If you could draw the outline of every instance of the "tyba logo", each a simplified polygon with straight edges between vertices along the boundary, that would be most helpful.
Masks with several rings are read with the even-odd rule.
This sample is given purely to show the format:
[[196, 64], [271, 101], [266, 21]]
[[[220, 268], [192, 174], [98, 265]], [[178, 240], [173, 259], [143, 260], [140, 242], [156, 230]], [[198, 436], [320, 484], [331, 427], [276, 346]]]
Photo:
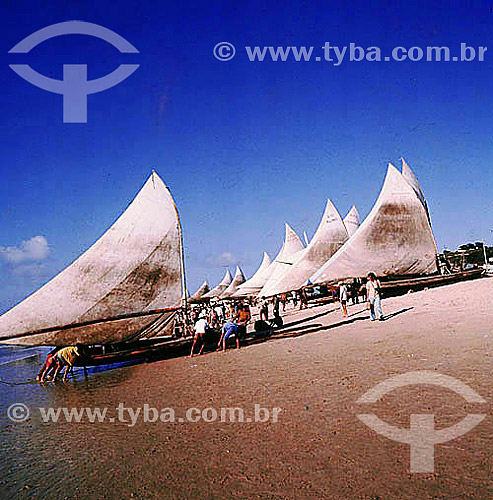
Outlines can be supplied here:
[[[374, 431], [392, 440], [410, 445], [410, 473], [434, 472], [434, 445], [452, 440], [465, 434], [474, 428], [485, 418], [485, 414], [469, 414], [459, 422], [452, 426], [439, 430], [435, 430], [434, 419], [434, 414], [410, 414], [410, 429], [398, 428], [388, 424], [380, 419], [374, 414], [358, 414], [358, 418]], [[434, 385], [449, 389], [461, 396], [469, 403], [487, 403], [484, 399], [471, 388], [455, 378], [431, 371], [415, 371], [392, 377], [374, 387], [358, 399], [356, 403], [373, 403], [377, 401], [383, 396], [395, 389], [411, 385], [422, 384]]]
[[[28, 82], [44, 90], [54, 93], [63, 95], [63, 123], [87, 123], [87, 95], [102, 92], [120, 83], [136, 71], [139, 65], [133, 64], [121, 64], [117, 69], [101, 78], [91, 80], [87, 80], [87, 65], [81, 64], [63, 64], [63, 80], [58, 80], [47, 77], [35, 71], [28, 64], [11, 64], [10, 68]], [[115, 32], [96, 24], [80, 21], [68, 21], [46, 27], [33, 33], [14, 46], [9, 52], [15, 54], [25, 54], [44, 41], [61, 35], [80, 34], [92, 36], [106, 41], [123, 53], [140, 53], [133, 45]]]

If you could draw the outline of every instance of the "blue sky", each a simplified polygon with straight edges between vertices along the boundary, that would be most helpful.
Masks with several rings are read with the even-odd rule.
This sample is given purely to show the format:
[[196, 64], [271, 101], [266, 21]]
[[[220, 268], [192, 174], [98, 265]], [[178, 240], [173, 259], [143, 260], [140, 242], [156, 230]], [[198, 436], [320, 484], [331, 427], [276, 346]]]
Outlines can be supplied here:
[[[385, 54], [395, 46], [448, 45], [454, 53], [463, 41], [471, 46], [489, 46], [492, 37], [493, 12], [486, 1], [483, 7], [460, 9], [429, 2], [407, 8], [372, 1], [373, 6], [350, 7], [327, 2], [183, 2], [88, 2], [73, 7], [70, 2], [7, 2], [2, 5], [1, 97], [2, 129], [0, 204], [0, 310], [7, 309], [47, 280], [89, 247], [122, 212], [154, 167], [171, 189], [180, 210], [185, 236], [189, 288], [194, 291], [206, 277], [214, 285], [225, 271], [222, 264], [239, 262], [247, 275], [255, 271], [265, 249], [273, 257], [281, 244], [284, 220], [300, 233], [313, 234], [328, 196], [344, 216], [354, 202], [365, 217], [378, 195], [388, 162], [404, 156], [415, 171], [429, 201], [434, 232], [440, 249], [483, 238], [493, 244], [492, 175], [492, 45], [482, 62], [343, 62], [338, 68], [328, 62], [249, 62], [244, 46], [321, 46], [328, 40], [334, 45], [379, 46]], [[123, 63], [140, 63], [140, 68], [122, 84], [88, 98], [88, 124], [62, 123], [62, 98], [30, 85], [13, 73], [7, 65], [24, 62], [51, 78], [61, 78], [63, 63], [88, 63], [89, 79], [103, 76]], [[141, 54], [122, 54], [104, 41], [85, 36], [65, 36], [46, 41], [26, 55], [7, 54], [14, 45], [32, 32], [51, 24], [74, 19], [88, 21], [110, 28], [131, 42]], [[236, 58], [224, 63], [213, 58], [213, 46], [225, 40], [237, 46]]]

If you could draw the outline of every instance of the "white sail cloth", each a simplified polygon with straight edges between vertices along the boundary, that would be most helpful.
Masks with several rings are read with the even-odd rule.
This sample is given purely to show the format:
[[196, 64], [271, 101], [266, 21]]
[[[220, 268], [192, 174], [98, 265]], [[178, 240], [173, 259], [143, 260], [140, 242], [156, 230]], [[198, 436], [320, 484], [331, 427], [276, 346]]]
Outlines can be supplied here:
[[401, 158], [402, 166], [402, 175], [407, 182], [412, 186], [418, 197], [423, 204], [426, 205], [425, 197], [423, 192], [415, 175], [411, 168], [406, 162], [404, 158]]
[[327, 200], [326, 206], [319, 225], [313, 237], [307, 247], [298, 253], [297, 257], [291, 266], [287, 266], [283, 274], [279, 277], [277, 281], [265, 286], [261, 293], [265, 296], [270, 296], [284, 292], [298, 289], [305, 285], [312, 274], [318, 270], [349, 238], [347, 230], [339, 213], [329, 198]]
[[354, 204], [348, 213], [343, 220], [345, 226], [347, 230], [349, 237], [353, 235], [360, 226], [360, 220], [358, 211]]
[[424, 207], [429, 221], [431, 226], [431, 219], [430, 217], [426, 199], [417, 179], [414, 173], [411, 168], [406, 162], [404, 158], [401, 158], [402, 164], [402, 174], [404, 178], [413, 188]]
[[243, 297], [251, 295], [256, 295], [261, 289], [264, 285], [270, 275], [272, 259], [270, 257], [266, 252], [264, 252], [262, 261], [259, 267], [252, 277], [239, 286], [237, 290], [233, 295], [233, 297]]
[[270, 267], [271, 268], [270, 275], [265, 284], [257, 295], [261, 296], [268, 296], [271, 289], [289, 268], [298, 257], [305, 247], [298, 235], [286, 222], [285, 224], [285, 235], [284, 242], [280, 251], [272, 263]]
[[310, 279], [314, 284], [346, 278], [366, 276], [370, 271], [378, 275], [423, 274], [436, 272], [436, 245], [425, 209], [414, 188], [393, 165], [389, 164], [385, 181], [380, 194], [372, 210], [356, 232]]
[[202, 284], [197, 290], [190, 298], [190, 300], [197, 300], [210, 291], [210, 287], [208, 282], [206, 279]]
[[[117, 341], [127, 338], [154, 321], [156, 317], [144, 316], [106, 321], [111, 318], [158, 309], [179, 307], [181, 303], [183, 268], [182, 264], [181, 231], [178, 215], [174, 201], [168, 189], [158, 175], [154, 171], [141, 190], [117, 221], [82, 255], [45, 285], [0, 317], [0, 342], [5, 343], [41, 345], [65, 345], [77, 342], [98, 343]], [[70, 324], [86, 324], [72, 329]], [[41, 330], [49, 330], [44, 333], [30, 334]]]
[[241, 269], [238, 265], [236, 268], [235, 274], [231, 283], [228, 287], [220, 296], [222, 298], [227, 298], [232, 297], [238, 288], [241, 284], [245, 283], [245, 277]]
[[223, 278], [219, 284], [211, 290], [202, 296], [202, 298], [211, 298], [218, 297], [228, 288], [232, 281], [231, 273], [230, 273], [229, 269], [227, 269]]

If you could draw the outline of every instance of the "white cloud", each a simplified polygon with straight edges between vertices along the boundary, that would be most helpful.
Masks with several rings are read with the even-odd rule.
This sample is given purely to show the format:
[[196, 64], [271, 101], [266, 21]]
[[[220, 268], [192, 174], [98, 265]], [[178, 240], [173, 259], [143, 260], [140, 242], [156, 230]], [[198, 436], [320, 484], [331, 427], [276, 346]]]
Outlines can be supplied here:
[[36, 278], [43, 277], [46, 273], [47, 264], [40, 262], [27, 262], [16, 265], [11, 268], [12, 275], [20, 277], [32, 278]]
[[34, 236], [28, 240], [24, 241], [18, 246], [0, 247], [0, 257], [9, 264], [13, 265], [17, 265], [28, 262], [42, 261], [47, 259], [50, 249], [47, 241], [44, 236]]
[[216, 256], [210, 256], [207, 260], [208, 264], [215, 266], [227, 266], [234, 265], [238, 263], [238, 259], [233, 253], [229, 252], [224, 252]]

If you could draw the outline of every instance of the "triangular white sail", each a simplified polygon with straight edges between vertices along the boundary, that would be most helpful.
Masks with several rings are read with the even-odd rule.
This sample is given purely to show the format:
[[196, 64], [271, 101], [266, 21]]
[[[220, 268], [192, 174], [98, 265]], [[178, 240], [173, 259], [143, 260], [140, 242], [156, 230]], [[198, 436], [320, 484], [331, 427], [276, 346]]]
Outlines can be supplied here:
[[264, 252], [262, 261], [259, 267], [252, 277], [239, 286], [237, 291], [233, 295], [233, 297], [239, 297], [251, 295], [256, 295], [261, 289], [264, 285], [270, 275], [269, 271], [272, 261], [269, 255], [265, 252]]
[[407, 182], [412, 186], [420, 200], [425, 204], [425, 198], [424, 194], [414, 173], [411, 168], [406, 162], [404, 158], [401, 158], [402, 166], [402, 175]]
[[272, 269], [270, 275], [265, 284], [258, 294], [260, 296], [269, 296], [267, 293], [271, 288], [280, 278], [299, 256], [299, 252], [303, 251], [305, 247], [296, 232], [285, 222], [285, 237], [283, 245], [280, 251], [274, 260], [271, 265]]
[[310, 279], [314, 284], [346, 278], [362, 277], [373, 271], [376, 275], [422, 274], [436, 272], [436, 255], [437, 249], [425, 209], [412, 187], [391, 163], [389, 164], [385, 181], [380, 194], [372, 210], [356, 232]]
[[431, 221], [428, 208], [426, 199], [417, 179], [414, 173], [411, 168], [406, 162], [404, 158], [401, 158], [402, 166], [402, 175], [404, 178], [413, 188], [424, 207], [427, 214], [428, 219], [431, 226]]
[[181, 230], [177, 210], [170, 192], [158, 175], [154, 171], [139, 193], [121, 216], [85, 253], [37, 291], [0, 317], [0, 342], [37, 345], [68, 345], [76, 342], [91, 343], [103, 343], [123, 340], [137, 334], [156, 320], [156, 316], [138, 315], [143, 312], [159, 309], [176, 308], [181, 305], [183, 276]]
[[220, 296], [222, 298], [227, 298], [232, 297], [234, 293], [238, 290], [238, 287], [246, 281], [243, 272], [239, 266], [237, 266], [235, 274], [231, 283], [228, 287]]
[[208, 282], [206, 279], [202, 284], [197, 290], [190, 298], [191, 300], [195, 300], [199, 299], [204, 295], [210, 291], [210, 287]]
[[344, 218], [343, 221], [348, 233], [349, 237], [353, 235], [360, 226], [360, 222], [359, 213], [354, 204], [348, 213]]
[[230, 273], [229, 269], [227, 269], [223, 278], [219, 284], [214, 288], [207, 293], [202, 296], [202, 298], [211, 298], [218, 297], [228, 288], [232, 281], [231, 273]]
[[349, 238], [347, 230], [339, 213], [329, 198], [327, 200], [326, 206], [320, 223], [310, 243], [304, 250], [300, 252], [297, 258], [293, 263], [276, 282], [264, 287], [262, 294], [266, 296], [270, 296], [284, 292], [298, 289], [305, 285], [312, 274], [318, 270]]

